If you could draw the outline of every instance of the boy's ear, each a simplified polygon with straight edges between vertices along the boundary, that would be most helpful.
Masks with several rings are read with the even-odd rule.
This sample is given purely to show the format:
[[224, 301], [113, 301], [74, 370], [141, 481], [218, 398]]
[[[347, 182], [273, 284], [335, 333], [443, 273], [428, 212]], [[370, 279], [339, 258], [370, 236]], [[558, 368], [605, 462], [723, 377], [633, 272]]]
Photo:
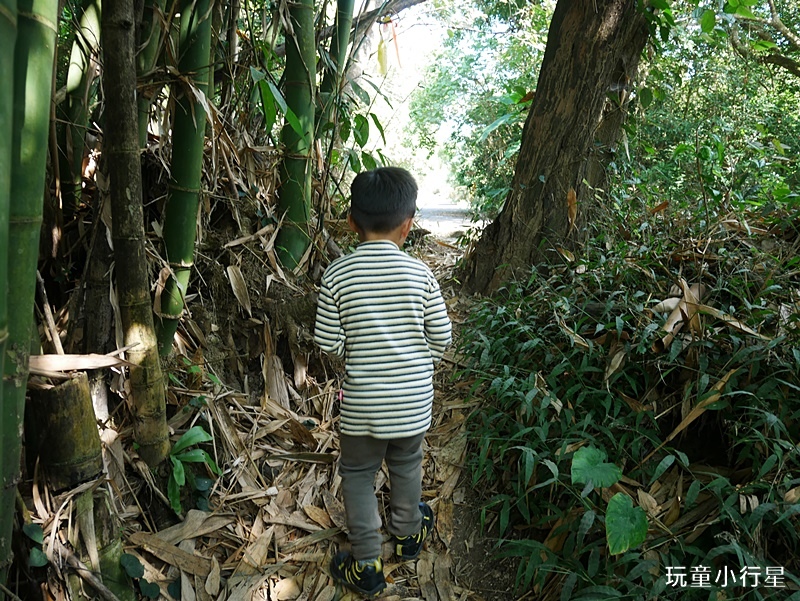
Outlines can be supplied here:
[[408, 218], [402, 223], [402, 227], [401, 232], [403, 238], [407, 237], [413, 225], [414, 216]]
[[353, 219], [351, 214], [348, 213], [347, 221], [349, 226], [353, 232], [359, 233], [359, 228]]

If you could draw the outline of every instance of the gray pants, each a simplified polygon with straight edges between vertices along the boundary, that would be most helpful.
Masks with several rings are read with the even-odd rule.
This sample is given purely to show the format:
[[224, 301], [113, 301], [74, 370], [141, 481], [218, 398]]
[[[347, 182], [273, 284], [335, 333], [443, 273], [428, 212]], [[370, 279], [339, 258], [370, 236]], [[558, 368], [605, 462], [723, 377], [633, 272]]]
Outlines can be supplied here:
[[422, 525], [422, 517], [419, 507], [422, 475], [421, 470], [423, 433], [412, 437], [388, 440], [378, 439], [366, 436], [350, 436], [342, 434], [340, 438], [339, 472], [342, 478], [342, 486], [347, 523], [353, 556], [357, 561], [380, 557], [382, 540], [380, 532], [381, 522], [374, 490], [375, 478], [384, 458], [388, 468], [390, 481], [390, 514], [386, 530], [397, 536], [407, 536], [418, 533]]

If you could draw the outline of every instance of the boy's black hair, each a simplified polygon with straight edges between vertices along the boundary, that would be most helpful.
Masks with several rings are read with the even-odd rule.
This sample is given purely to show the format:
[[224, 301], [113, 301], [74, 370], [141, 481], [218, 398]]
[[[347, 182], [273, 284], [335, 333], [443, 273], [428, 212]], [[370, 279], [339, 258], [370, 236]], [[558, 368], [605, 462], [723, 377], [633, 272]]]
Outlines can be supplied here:
[[360, 229], [368, 232], [383, 233], [392, 231], [408, 218], [414, 216], [416, 209], [417, 185], [412, 175], [404, 169], [397, 167], [381, 167], [373, 170], [359, 173], [354, 179], [351, 185], [351, 203], [350, 212], [353, 220]]

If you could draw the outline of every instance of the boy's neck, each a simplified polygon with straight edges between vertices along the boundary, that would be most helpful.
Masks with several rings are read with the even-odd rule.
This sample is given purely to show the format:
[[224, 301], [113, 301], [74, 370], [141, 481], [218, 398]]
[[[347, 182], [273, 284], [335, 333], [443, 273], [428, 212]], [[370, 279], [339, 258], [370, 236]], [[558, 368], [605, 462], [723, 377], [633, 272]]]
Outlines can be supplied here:
[[359, 242], [386, 241], [391, 241], [399, 247], [401, 247], [404, 241], [405, 236], [395, 235], [391, 235], [394, 233], [383, 233], [365, 232], [363, 235], [359, 234]]
[[360, 242], [375, 241], [389, 241], [394, 243], [401, 249], [411, 228], [413, 223], [413, 217], [410, 217], [393, 230], [386, 232], [381, 232], [367, 231], [363, 230], [356, 225], [351, 216], [347, 219], [350, 226], [357, 234]]

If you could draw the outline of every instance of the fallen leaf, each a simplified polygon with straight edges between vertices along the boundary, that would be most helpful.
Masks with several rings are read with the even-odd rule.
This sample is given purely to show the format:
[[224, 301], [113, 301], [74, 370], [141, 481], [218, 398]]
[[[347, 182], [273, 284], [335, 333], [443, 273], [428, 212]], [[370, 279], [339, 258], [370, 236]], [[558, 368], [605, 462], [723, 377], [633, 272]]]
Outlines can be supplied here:
[[568, 231], [570, 231], [574, 228], [576, 224], [577, 212], [577, 201], [576, 192], [571, 186], [567, 194], [567, 199], [568, 219], [569, 227]]
[[252, 317], [252, 309], [247, 286], [243, 275], [240, 268], [236, 265], [229, 265], [226, 269], [233, 292], [240, 304], [247, 312], [250, 317]]

